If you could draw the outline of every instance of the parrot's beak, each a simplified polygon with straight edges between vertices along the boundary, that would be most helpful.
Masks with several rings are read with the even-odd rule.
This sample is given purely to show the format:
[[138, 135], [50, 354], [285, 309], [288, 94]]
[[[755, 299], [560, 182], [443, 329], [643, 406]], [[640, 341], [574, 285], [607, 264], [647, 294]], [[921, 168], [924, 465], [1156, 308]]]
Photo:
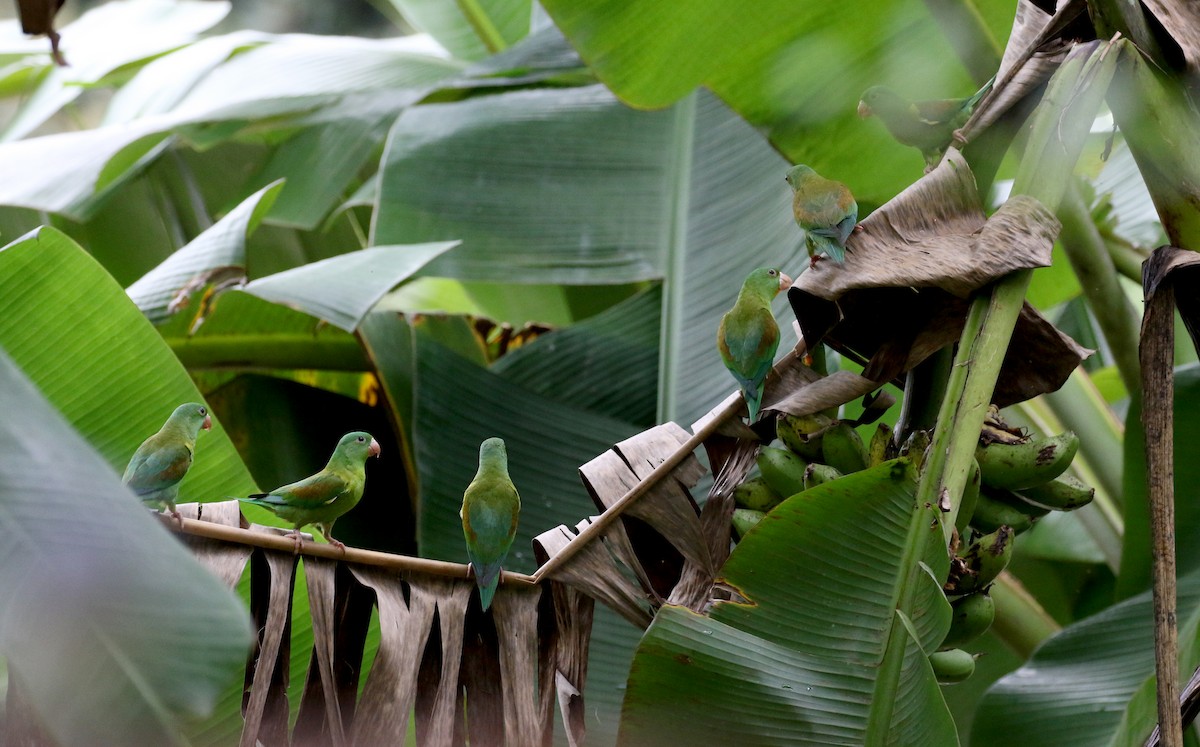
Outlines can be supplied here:
[[201, 427], [201, 429], [206, 431], [211, 430], [212, 425], [211, 416], [206, 415]]
[[860, 101], [857, 108], [857, 113], [860, 118], [866, 118], [870, 117], [873, 113], [870, 107], [864, 102]]
[[373, 437], [369, 446], [368, 452], [370, 456], [379, 457], [381, 452], [381, 448], [377, 441]]
[[793, 283], [793, 279], [785, 273], [780, 272], [779, 290], [782, 292], [787, 290], [791, 287]]

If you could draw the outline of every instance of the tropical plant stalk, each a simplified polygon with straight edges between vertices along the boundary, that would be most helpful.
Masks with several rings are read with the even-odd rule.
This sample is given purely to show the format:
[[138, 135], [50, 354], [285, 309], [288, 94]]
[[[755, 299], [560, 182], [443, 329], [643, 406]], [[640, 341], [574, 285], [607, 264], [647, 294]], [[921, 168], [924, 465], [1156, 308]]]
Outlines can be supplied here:
[[1175, 583], [1176, 569], [1174, 528], [1173, 453], [1174, 295], [1172, 282], [1164, 282], [1149, 298], [1139, 349], [1145, 386], [1142, 419], [1145, 438], [1148, 496], [1151, 515], [1153, 598], [1159, 729], [1162, 744], [1171, 747], [1182, 746], [1182, 729], [1179, 704], [1177, 620]]
[[1062, 223], [1061, 242], [1067, 257], [1079, 281], [1084, 296], [1110, 348], [1118, 371], [1127, 391], [1134, 396], [1140, 391], [1140, 368], [1137, 355], [1138, 323], [1137, 315], [1123, 291], [1111, 256], [1077, 189], [1073, 183], [1066, 193], [1057, 214]]

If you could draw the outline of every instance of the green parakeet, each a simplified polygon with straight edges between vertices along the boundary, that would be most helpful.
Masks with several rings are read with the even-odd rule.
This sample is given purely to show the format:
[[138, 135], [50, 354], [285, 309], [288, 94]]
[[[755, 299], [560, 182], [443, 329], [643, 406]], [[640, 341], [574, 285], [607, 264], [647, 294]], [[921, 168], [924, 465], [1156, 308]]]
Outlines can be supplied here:
[[751, 423], [755, 422], [760, 408], [765, 379], [773, 364], [780, 337], [780, 331], [770, 308], [771, 301], [777, 293], [790, 287], [793, 281], [790, 277], [774, 268], [758, 268], [747, 277], [732, 309], [723, 316], [718, 330], [717, 343], [722, 359], [742, 390]]
[[796, 165], [787, 172], [786, 179], [793, 191], [793, 211], [796, 222], [805, 233], [805, 240], [811, 263], [814, 268], [822, 253], [840, 264], [844, 261], [846, 240], [857, 225], [858, 206], [849, 189], [842, 183], [821, 177], [811, 168], [805, 165]]
[[965, 125], [975, 107], [991, 88], [991, 80], [984, 87], [970, 97], [963, 99], [947, 99], [912, 102], [883, 86], [874, 86], [863, 93], [857, 110], [860, 117], [878, 116], [891, 135], [900, 143], [920, 150], [928, 168], [935, 166], [959, 129]]
[[480, 447], [479, 464], [475, 477], [465, 490], [460, 514], [470, 563], [478, 587], [483, 611], [489, 608], [497, 587], [503, 563], [511, 547], [517, 530], [520, 507], [520, 497], [509, 475], [505, 442], [501, 439], [493, 437], [483, 441]]
[[175, 519], [180, 520], [175, 504], [179, 485], [192, 464], [196, 441], [200, 430], [210, 430], [211, 420], [207, 407], [198, 403], [187, 403], [176, 408], [158, 432], [146, 439], [133, 454], [122, 478], [124, 483], [134, 491], [146, 505], [161, 510], [165, 507]]
[[280, 518], [293, 524], [292, 535], [299, 553], [302, 543], [300, 529], [308, 525], [315, 525], [330, 544], [344, 551], [345, 545], [331, 536], [331, 531], [336, 519], [351, 510], [361, 499], [365, 485], [365, 462], [368, 457], [380, 455], [380, 446], [370, 434], [363, 432], [351, 432], [342, 437], [324, 469], [307, 478], [278, 488], [268, 493], [257, 494], [238, 500], [269, 509]]

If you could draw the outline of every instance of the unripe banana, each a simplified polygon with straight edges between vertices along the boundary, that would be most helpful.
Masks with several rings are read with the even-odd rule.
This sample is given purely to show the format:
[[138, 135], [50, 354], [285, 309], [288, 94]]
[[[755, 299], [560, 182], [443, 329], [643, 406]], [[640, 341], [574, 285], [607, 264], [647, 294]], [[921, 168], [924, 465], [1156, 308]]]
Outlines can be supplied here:
[[1070, 511], [1086, 505], [1094, 498], [1095, 490], [1069, 474], [1063, 474], [1053, 481], [1021, 490], [1018, 494], [1029, 503], [1051, 510]]
[[756, 460], [761, 474], [767, 484], [776, 494], [785, 499], [804, 490], [804, 475], [807, 464], [803, 459], [788, 450], [775, 447], [763, 447]]
[[964, 487], [955, 525], [960, 536], [964, 534], [975, 512], [980, 491], [981, 483], [980, 470], [977, 463], [972, 459], [972, 468]]
[[986, 593], [982, 592], [961, 597], [952, 602], [952, 616], [950, 629], [941, 644], [941, 648], [955, 648], [971, 642], [988, 630], [994, 620], [995, 612], [994, 600]]
[[822, 459], [822, 443], [825, 429], [834, 422], [828, 417], [819, 413], [803, 416], [781, 415], [776, 423], [777, 437], [796, 454], [807, 460], [816, 461]]
[[942, 684], [952, 684], [961, 682], [969, 678], [975, 670], [975, 661], [972, 655], [961, 649], [951, 649], [951, 650], [935, 652], [928, 657], [933, 671], [938, 682]]
[[1002, 526], [994, 532], [981, 537], [972, 543], [965, 554], [952, 560], [949, 577], [944, 589], [949, 594], [956, 595], [967, 594], [984, 589], [1004, 570], [1012, 557], [1015, 533], [1009, 526]]
[[817, 485], [834, 480], [842, 476], [842, 473], [831, 465], [812, 463], [806, 469], [804, 475], [804, 489], [806, 490]]
[[1042, 517], [1049, 513], [1050, 509], [1030, 502], [1024, 498], [1022, 494], [998, 488], [988, 487], [982, 487], [982, 494], [993, 500], [1016, 509], [1023, 514], [1034, 520]]
[[868, 447], [869, 461], [869, 465], [873, 467], [885, 461], [889, 458], [889, 453], [892, 442], [892, 429], [884, 423], [879, 423], [872, 437]]
[[854, 427], [844, 422], [837, 422], [825, 431], [822, 444], [823, 461], [843, 474], [848, 474], [866, 469], [868, 462], [868, 456], [864, 443]]
[[732, 525], [738, 539], [744, 537], [766, 514], [765, 512], [742, 508], [738, 508], [733, 511], [732, 518]]
[[766, 512], [780, 503], [784, 499], [773, 491], [762, 477], [757, 477], [745, 481], [736, 487], [733, 492], [734, 501], [738, 507]]
[[985, 492], [980, 492], [977, 497], [975, 506], [969, 524], [980, 532], [993, 532], [1003, 526], [1009, 527], [1016, 533], [1024, 532], [1033, 525], [1035, 518], [1025, 511], [998, 500], [992, 498]]
[[900, 448], [900, 456], [908, 456], [915, 469], [920, 472], [923, 466], [928, 448], [931, 442], [931, 432], [920, 430], [911, 433]]
[[976, 457], [982, 472], [982, 480], [984, 485], [1018, 491], [1047, 483], [1061, 475], [1070, 464], [1078, 449], [1080, 439], [1070, 430], [1054, 436], [1015, 444], [994, 443], [976, 448]]

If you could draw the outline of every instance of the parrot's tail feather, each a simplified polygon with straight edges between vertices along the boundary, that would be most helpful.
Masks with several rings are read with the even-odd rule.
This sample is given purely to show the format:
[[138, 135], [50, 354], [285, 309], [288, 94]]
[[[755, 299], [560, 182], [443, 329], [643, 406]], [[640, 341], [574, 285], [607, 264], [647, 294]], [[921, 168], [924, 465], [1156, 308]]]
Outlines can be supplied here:
[[747, 406], [749, 423], [753, 424], [756, 420], [761, 406], [762, 392], [761, 388], [753, 388], [747, 387], [743, 389], [743, 396]]
[[479, 590], [482, 610], [485, 611], [489, 609], [491, 603], [497, 588], [496, 580], [489, 586], [480, 588]]

